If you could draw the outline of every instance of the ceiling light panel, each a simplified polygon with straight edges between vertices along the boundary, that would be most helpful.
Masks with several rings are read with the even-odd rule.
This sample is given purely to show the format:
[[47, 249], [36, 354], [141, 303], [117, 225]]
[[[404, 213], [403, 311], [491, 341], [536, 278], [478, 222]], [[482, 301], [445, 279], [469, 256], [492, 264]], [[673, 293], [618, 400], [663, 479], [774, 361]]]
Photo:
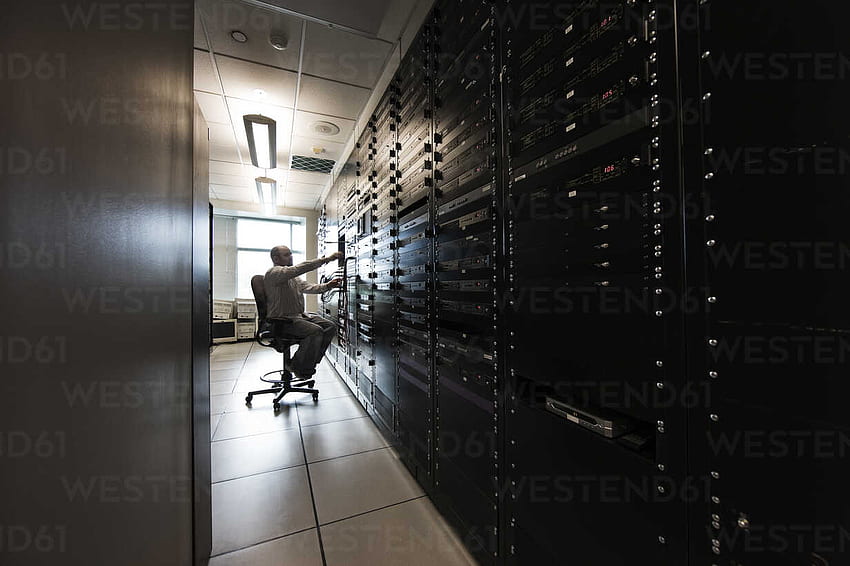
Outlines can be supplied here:
[[277, 141], [278, 137], [277, 124], [273, 119], [266, 116], [252, 114], [243, 116], [243, 123], [246, 133], [251, 161], [254, 166], [263, 169], [273, 169], [277, 167]]
[[245, 115], [257, 114], [271, 118], [276, 121], [277, 140], [277, 162], [279, 167], [287, 167], [288, 161], [289, 149], [288, 145], [289, 141], [287, 134], [289, 130], [293, 114], [291, 109], [232, 98], [227, 98], [228, 104], [235, 127], [239, 148], [241, 149], [244, 163], [249, 166], [251, 165], [250, 152], [246, 133], [243, 121]]

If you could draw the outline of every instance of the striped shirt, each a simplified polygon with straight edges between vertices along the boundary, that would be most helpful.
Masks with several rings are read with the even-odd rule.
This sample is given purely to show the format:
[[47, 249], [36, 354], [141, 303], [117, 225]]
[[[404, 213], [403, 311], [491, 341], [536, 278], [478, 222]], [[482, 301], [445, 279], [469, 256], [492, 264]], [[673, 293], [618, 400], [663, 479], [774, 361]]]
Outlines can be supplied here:
[[327, 284], [309, 284], [299, 276], [314, 270], [328, 262], [324, 257], [303, 262], [294, 266], [274, 266], [265, 273], [264, 285], [267, 299], [267, 319], [283, 319], [300, 315], [305, 311], [304, 293], [315, 294], [322, 293], [330, 289]]

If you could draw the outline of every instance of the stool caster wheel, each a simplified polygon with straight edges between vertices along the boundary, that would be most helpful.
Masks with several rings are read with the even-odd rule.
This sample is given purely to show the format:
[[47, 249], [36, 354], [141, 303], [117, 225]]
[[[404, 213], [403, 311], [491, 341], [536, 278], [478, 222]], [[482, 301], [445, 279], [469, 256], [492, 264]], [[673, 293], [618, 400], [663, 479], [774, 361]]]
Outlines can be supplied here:
[[319, 397], [318, 393], [313, 393], [312, 396], [313, 401], [316, 402], [318, 401], [318, 397]]
[[310, 381], [306, 383], [306, 385], [307, 388], [311, 388], [315, 385], [315, 381], [313, 380]]
[[249, 405], [252, 403], [252, 395], [247, 395], [245, 399], [246, 404]]
[[280, 404], [276, 402], [274, 403], [273, 404], [273, 408], [275, 412], [279, 411], [280, 409]]

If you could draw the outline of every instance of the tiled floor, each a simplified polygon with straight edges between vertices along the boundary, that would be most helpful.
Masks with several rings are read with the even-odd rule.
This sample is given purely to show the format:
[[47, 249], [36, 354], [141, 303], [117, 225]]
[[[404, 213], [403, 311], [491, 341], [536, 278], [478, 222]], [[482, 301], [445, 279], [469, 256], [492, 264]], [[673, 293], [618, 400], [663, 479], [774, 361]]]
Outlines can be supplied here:
[[211, 355], [213, 557], [209, 566], [474, 566], [474, 562], [349, 391], [326, 361], [320, 365], [315, 376], [321, 399], [315, 404], [309, 394], [287, 394], [279, 414], [273, 413], [271, 394], [254, 397], [252, 409], [245, 405], [245, 392], [263, 388], [258, 376], [281, 366], [281, 355], [251, 342], [216, 346]]

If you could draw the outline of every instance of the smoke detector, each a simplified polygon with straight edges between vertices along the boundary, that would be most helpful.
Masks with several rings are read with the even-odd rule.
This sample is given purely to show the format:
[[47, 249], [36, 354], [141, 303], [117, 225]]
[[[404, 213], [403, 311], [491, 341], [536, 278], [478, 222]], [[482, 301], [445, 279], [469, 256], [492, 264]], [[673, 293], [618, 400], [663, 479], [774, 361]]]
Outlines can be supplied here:
[[230, 34], [233, 40], [239, 43], [247, 43], [248, 39], [247, 35], [243, 32], [238, 30], [233, 30]]
[[271, 35], [269, 39], [271, 46], [277, 50], [282, 51], [288, 48], [288, 41], [286, 37], [282, 35]]
[[325, 136], [334, 136], [340, 133], [340, 128], [336, 124], [326, 121], [317, 121], [312, 124], [311, 127], [314, 133]]

